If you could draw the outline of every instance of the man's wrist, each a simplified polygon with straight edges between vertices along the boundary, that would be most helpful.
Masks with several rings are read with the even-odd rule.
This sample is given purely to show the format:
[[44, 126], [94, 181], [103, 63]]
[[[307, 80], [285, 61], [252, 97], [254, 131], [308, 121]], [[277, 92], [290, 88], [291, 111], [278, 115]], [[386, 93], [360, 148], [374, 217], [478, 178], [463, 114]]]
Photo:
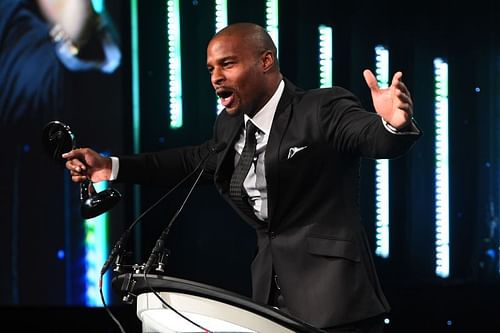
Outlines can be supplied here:
[[381, 118], [384, 126], [388, 131], [394, 134], [415, 134], [419, 133], [419, 130], [415, 125], [413, 117], [408, 124], [402, 128], [398, 129], [393, 126], [385, 120], [386, 119]]

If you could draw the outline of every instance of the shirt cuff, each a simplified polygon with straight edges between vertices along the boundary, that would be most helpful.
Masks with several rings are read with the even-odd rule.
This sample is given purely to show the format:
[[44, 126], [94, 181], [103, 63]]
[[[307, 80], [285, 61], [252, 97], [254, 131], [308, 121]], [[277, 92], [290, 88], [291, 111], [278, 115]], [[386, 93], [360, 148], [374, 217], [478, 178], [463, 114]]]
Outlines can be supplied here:
[[420, 131], [412, 119], [410, 124], [402, 130], [398, 129], [397, 129], [388, 123], [385, 119], [381, 118], [381, 119], [386, 130], [393, 134], [399, 135], [418, 134], [420, 133]]
[[117, 157], [112, 156], [110, 157], [112, 165], [111, 175], [109, 181], [117, 180], [116, 179], [118, 174], [119, 168], [119, 158]]

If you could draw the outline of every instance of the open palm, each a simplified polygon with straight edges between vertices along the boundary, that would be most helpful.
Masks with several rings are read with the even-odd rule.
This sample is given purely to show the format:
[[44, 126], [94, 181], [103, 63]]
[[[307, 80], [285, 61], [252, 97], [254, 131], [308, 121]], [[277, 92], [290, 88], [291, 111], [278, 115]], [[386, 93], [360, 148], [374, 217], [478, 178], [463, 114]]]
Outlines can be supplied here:
[[400, 72], [396, 72], [393, 77], [391, 84], [388, 88], [380, 88], [374, 75], [370, 70], [365, 70], [363, 73], [365, 80], [371, 92], [372, 100], [375, 110], [380, 116], [392, 126], [397, 129], [405, 128], [410, 123], [413, 112], [413, 103], [409, 92], [406, 86], [401, 79], [403, 74]]

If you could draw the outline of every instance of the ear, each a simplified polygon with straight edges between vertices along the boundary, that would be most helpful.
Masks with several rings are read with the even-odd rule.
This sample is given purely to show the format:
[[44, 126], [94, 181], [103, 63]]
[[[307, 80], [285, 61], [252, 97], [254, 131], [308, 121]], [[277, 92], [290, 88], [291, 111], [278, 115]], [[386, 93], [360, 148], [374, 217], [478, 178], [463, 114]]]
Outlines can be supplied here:
[[266, 72], [267, 72], [274, 67], [275, 59], [273, 53], [269, 50], [266, 51], [265, 50], [261, 57], [263, 71]]

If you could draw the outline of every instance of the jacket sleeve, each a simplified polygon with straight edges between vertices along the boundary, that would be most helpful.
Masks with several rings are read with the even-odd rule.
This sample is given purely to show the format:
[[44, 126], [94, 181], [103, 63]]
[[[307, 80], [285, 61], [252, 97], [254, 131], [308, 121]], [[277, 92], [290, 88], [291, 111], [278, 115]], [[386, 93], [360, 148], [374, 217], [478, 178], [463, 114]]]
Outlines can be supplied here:
[[422, 134], [422, 132], [415, 121], [413, 125], [416, 130], [412, 131], [397, 133], [386, 128], [381, 117], [377, 113], [366, 110], [352, 93], [340, 87], [336, 87], [331, 89], [328, 93], [323, 94], [319, 100], [318, 113], [318, 122], [324, 139], [336, 149], [343, 152], [368, 158], [374, 158], [392, 159], [400, 156], [409, 150]]

